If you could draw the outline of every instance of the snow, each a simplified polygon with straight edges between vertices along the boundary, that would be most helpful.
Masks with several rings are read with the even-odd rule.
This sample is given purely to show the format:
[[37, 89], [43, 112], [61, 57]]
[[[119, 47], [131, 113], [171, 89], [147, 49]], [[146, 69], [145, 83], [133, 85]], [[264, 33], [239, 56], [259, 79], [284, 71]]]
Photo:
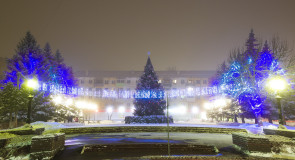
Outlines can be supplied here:
[[[267, 122], [263, 122], [263, 126], [259, 127], [257, 124], [241, 123], [222, 123], [218, 124], [212, 123], [203, 123], [199, 124], [195, 123], [177, 123], [169, 124], [169, 126], [174, 127], [207, 127], [224, 128], [228, 128], [245, 129], [249, 132], [255, 134], [263, 134], [263, 128], [275, 129], [279, 128], [277, 124], [272, 124]], [[65, 128], [70, 128], [91, 127], [106, 127], [127, 126], [167, 126], [167, 124], [124, 124], [122, 121], [121, 123], [117, 122], [105, 121], [106, 122], [102, 124], [100, 123], [89, 124], [79, 123], [64, 123], [66, 124], [55, 122], [48, 122], [38, 121], [30, 124], [35, 128], [44, 127], [46, 131], [47, 130], [51, 130]], [[295, 130], [295, 127], [289, 126], [285, 126], [288, 128], [286, 129]]]
[[45, 130], [51, 130], [63, 128], [67, 128], [68, 127], [60, 123], [56, 122], [48, 122], [38, 121], [30, 124], [34, 127], [32, 128], [45, 128]]

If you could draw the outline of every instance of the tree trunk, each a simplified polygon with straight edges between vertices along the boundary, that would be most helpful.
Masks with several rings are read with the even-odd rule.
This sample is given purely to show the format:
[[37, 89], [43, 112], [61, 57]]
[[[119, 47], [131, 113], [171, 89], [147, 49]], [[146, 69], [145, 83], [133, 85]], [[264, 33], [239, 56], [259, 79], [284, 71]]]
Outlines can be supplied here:
[[[261, 118], [261, 114], [258, 114], [255, 119], [255, 124], [259, 124], [257, 125], [260, 126], [258, 127], [263, 126], [262, 119]], [[257, 122], [258, 123], [256, 123], [256, 122]]]
[[234, 118], [234, 122], [237, 123], [238, 123], [237, 116], [235, 113]]
[[242, 120], [242, 123], [245, 123], [245, 119], [244, 115], [241, 116]]
[[12, 123], [12, 111], [10, 111], [9, 116], [9, 128], [13, 128]]
[[17, 127], [17, 119], [18, 111], [15, 111], [15, 116], [14, 119], [15, 117], [14, 122], [15, 127]]
[[271, 123], [273, 123], [272, 120], [271, 116], [268, 117], [268, 122]]

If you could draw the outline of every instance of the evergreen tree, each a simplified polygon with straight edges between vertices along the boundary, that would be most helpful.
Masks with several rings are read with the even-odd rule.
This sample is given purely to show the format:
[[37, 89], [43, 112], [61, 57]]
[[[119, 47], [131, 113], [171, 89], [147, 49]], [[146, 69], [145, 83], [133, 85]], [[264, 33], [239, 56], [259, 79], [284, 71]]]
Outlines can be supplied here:
[[[57, 117], [55, 116], [59, 113], [55, 112], [57, 111], [59, 107], [52, 102], [50, 96], [48, 96], [43, 92], [37, 92], [32, 101], [32, 121], [47, 121], [51, 119], [53, 118], [51, 117]], [[70, 110], [70, 108], [67, 109]]]
[[17, 74], [20, 73], [23, 75], [20, 79], [20, 84], [24, 83], [24, 78], [30, 78], [37, 77], [38, 81], [54, 83], [69, 86], [76, 86], [77, 84], [73, 74], [72, 68], [67, 66], [64, 62], [60, 52], [58, 51], [53, 55], [50, 45], [47, 43], [44, 48], [45, 49], [40, 49], [39, 45], [38, 45], [36, 40], [33, 35], [29, 32], [27, 32], [25, 37], [21, 40], [17, 46], [16, 53], [11, 59], [8, 59], [6, 77], [3, 83], [12, 82], [15, 86], [17, 83]]
[[[13, 113], [14, 113], [15, 121], [16, 124], [18, 117], [26, 118], [27, 110], [28, 91], [26, 91], [26, 87], [24, 86], [18, 89], [23, 83], [25, 79], [36, 77], [40, 82], [60, 84], [65, 85], [68, 87], [76, 86], [77, 84], [71, 67], [66, 66], [63, 62], [63, 59], [59, 51], [55, 54], [52, 54], [51, 46], [47, 43], [43, 49], [40, 48], [36, 40], [33, 35], [29, 32], [27, 32], [24, 38], [19, 42], [15, 51], [17, 53], [10, 59], [8, 59], [6, 76], [3, 82], [5, 86], [1, 93], [3, 108], [1, 111], [2, 112], [0, 116], [5, 116], [8, 112], [10, 121], [12, 121]], [[49, 95], [37, 91], [34, 95], [37, 95], [33, 98], [32, 103], [33, 114], [32, 116], [33, 120], [46, 120], [54, 114], [52, 112], [56, 110], [49, 106]], [[14, 88], [12, 86], [18, 86]]]
[[[37, 42], [34, 37], [30, 32], [27, 32], [25, 37], [19, 42], [17, 46], [16, 53], [13, 57], [12, 59], [8, 59], [7, 67], [8, 71], [7, 70], [6, 75], [5, 82], [13, 82], [14, 85], [18, 84], [17, 83], [17, 74], [20, 73], [27, 78], [32, 78], [36, 76], [40, 81], [46, 82], [50, 81], [50, 78], [47, 72], [43, 72], [48, 70], [49, 66], [49, 65], [46, 61], [45, 57], [43, 56], [42, 51], [37, 43]], [[20, 84], [24, 82], [24, 80], [22, 76], [20, 79]]]
[[[149, 56], [144, 70], [143, 74], [140, 78], [138, 84], [137, 82], [136, 92], [144, 96], [135, 97], [134, 102], [135, 109], [134, 114], [136, 116], [140, 116], [159, 115], [164, 115], [164, 111], [166, 102], [163, 96], [164, 90], [160, 83], [158, 83], [158, 78], [154, 70], [153, 66], [151, 62], [150, 58]], [[147, 95], [143, 93], [148, 93], [148, 95], [152, 95], [151, 91], [152, 92], [158, 95], [156, 96], [150, 96], [146, 97], [143, 95]]]
[[46, 43], [43, 49], [43, 53], [46, 61], [46, 63], [50, 64], [48, 69], [48, 73], [50, 77], [50, 82], [56, 82], [57, 77], [58, 78], [56, 74], [56, 69], [57, 71], [56, 66], [57, 66], [55, 61], [54, 56], [52, 53], [52, 51], [49, 43]]
[[[236, 52], [235, 54], [230, 57], [228, 68], [224, 73], [219, 76], [219, 84], [221, 89], [223, 93], [232, 98], [240, 104], [242, 112], [241, 115], [242, 117], [251, 118], [255, 117], [256, 123], [258, 123], [262, 114], [262, 109], [270, 109], [264, 105], [267, 96], [264, 89], [266, 79], [272, 74], [279, 74], [280, 69], [278, 63], [273, 54], [270, 50], [266, 41], [261, 52], [259, 52], [253, 31], [252, 29], [246, 42], [246, 51], [241, 54], [240, 52]], [[267, 112], [264, 112], [266, 116], [267, 116]]]
[[257, 57], [258, 53], [258, 49], [256, 48], [260, 45], [257, 42], [253, 29], [252, 28], [249, 34], [249, 36], [246, 42], [246, 50], [245, 54], [246, 58], [252, 57], [251, 58]]
[[73, 72], [72, 67], [65, 66], [64, 59], [61, 54], [59, 50], [57, 50], [54, 57], [56, 67], [56, 71], [57, 77], [59, 77], [60, 78], [55, 81], [59, 84], [62, 84], [68, 86], [75, 86], [77, 83], [77, 81], [74, 76]]
[[[26, 105], [28, 101], [27, 96], [28, 96], [27, 91], [23, 88], [19, 89], [13, 85], [14, 84], [10, 82], [6, 84], [5, 84], [0, 94], [0, 99], [3, 109], [2, 107], [1, 114], [1, 115], [3, 118], [0, 119], [6, 120], [10, 122], [11, 125], [13, 120], [13, 116], [14, 116], [16, 119], [18, 115], [12, 113], [16, 113], [20, 110], [26, 110]], [[7, 114], [9, 115], [9, 119], [8, 118], [7, 120]]]

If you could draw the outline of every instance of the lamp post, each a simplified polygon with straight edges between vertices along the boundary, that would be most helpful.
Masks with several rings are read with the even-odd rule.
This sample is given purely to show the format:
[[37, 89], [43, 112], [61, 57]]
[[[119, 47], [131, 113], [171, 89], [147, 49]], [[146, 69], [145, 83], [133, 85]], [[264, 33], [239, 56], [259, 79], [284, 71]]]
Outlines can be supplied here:
[[107, 111], [108, 115], [108, 120], [111, 120], [112, 115], [113, 111], [113, 108], [110, 106], [109, 106], [106, 111]]
[[27, 82], [26, 86], [29, 88], [29, 93], [28, 100], [29, 98], [28, 107], [27, 119], [26, 123], [30, 124], [31, 122], [31, 110], [32, 100], [34, 96], [35, 95], [31, 94], [31, 90], [36, 89], [38, 86], [38, 81], [35, 79], [29, 79]]
[[169, 104], [168, 99], [168, 95], [167, 93], [166, 100], [166, 104], [167, 118], [167, 135], [168, 141], [167, 145], [168, 149], [167, 147], [168, 151], [168, 156], [170, 156], [170, 132], [169, 128], [170, 130], [169, 126], [169, 122], [170, 124], [169, 119]]
[[279, 118], [279, 124], [283, 125], [287, 125], [286, 124], [282, 111], [281, 102], [282, 97], [278, 94], [286, 88], [287, 84], [287, 82], [281, 77], [274, 77], [270, 79], [267, 85], [275, 92], [276, 96], [275, 98], [276, 98], [278, 106]]

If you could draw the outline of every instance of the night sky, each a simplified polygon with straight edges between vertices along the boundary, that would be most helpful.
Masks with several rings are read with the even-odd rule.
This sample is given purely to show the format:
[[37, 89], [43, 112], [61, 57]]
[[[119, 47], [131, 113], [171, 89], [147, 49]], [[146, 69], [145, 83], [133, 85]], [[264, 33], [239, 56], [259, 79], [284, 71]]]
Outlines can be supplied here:
[[155, 70], [165, 70], [172, 67], [178, 70], [215, 70], [220, 63], [225, 60], [232, 49], [243, 46], [252, 27], [257, 37], [264, 40], [269, 39], [275, 34], [279, 35], [281, 39], [289, 41], [290, 46], [294, 45], [295, 37], [295, 0], [166, 0], [48, 0], [0, 0], [0, 57], [11, 58], [18, 42], [25, 36], [26, 31], [31, 31], [42, 48], [48, 41], [54, 50], [60, 49], [67, 64], [77, 70], [143, 70], [147, 57], [147, 52], [151, 51], [151, 59]]

